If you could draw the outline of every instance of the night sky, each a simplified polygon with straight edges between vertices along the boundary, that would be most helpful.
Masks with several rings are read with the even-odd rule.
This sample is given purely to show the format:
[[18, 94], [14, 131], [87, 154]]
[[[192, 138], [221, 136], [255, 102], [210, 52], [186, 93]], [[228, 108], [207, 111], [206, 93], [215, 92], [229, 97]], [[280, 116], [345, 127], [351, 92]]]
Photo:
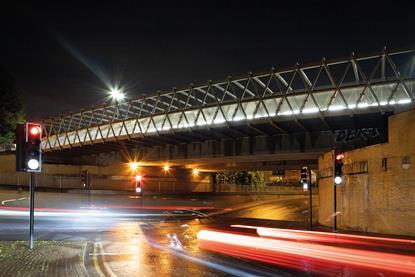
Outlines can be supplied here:
[[385, 45], [390, 48], [415, 47], [415, 21], [414, 4], [389, 1], [387, 5], [380, 1], [363, 7], [361, 2], [342, 1], [338, 4], [308, 1], [309, 5], [304, 7], [303, 1], [252, 1], [248, 2], [234, 1], [171, 1], [167, 4], [155, 1], [133, 1], [129, 2], [109, 1], [105, 4], [88, 2], [76, 4], [71, 1], [58, 1], [52, 4], [34, 0], [32, 4], [2, 4], [0, 15], [0, 67], [13, 75], [25, 101], [27, 119], [36, 120], [104, 103], [106, 82], [117, 82], [128, 87], [128, 97], [133, 98], [159, 90], [168, 90], [174, 86], [182, 87], [192, 83], [196, 84], [249, 72], [267, 70], [271, 67], [318, 61], [323, 57], [330, 58], [349, 55], [352, 51], [364, 53], [380, 50]]

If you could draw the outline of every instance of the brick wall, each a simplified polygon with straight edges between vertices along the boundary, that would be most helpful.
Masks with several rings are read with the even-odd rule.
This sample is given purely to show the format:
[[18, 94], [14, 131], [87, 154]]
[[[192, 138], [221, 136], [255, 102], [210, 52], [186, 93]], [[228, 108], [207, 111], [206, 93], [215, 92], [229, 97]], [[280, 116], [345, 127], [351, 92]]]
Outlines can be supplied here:
[[[345, 183], [337, 187], [338, 228], [377, 233], [407, 235], [415, 236], [415, 110], [414, 110], [389, 117], [389, 143], [375, 145], [351, 151], [345, 153], [345, 163], [344, 167]], [[319, 211], [319, 222], [324, 225], [332, 226], [333, 214], [333, 177], [321, 177], [319, 181], [320, 206]], [[333, 152], [328, 152], [319, 159], [319, 170], [321, 175], [330, 171], [333, 165]]]

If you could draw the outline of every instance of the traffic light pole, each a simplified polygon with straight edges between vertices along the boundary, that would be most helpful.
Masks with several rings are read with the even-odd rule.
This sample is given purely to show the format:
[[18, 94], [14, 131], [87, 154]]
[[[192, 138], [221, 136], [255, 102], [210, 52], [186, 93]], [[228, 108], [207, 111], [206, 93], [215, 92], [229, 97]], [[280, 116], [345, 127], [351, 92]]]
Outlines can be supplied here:
[[313, 222], [312, 207], [312, 186], [311, 169], [309, 172], [309, 227], [311, 231], [312, 229]]
[[333, 192], [334, 196], [333, 203], [334, 208], [334, 212], [333, 225], [333, 232], [337, 232], [337, 186], [333, 181], [334, 185], [333, 189], [334, 193]]
[[30, 172], [30, 206], [29, 210], [30, 214], [29, 223], [29, 248], [32, 250], [34, 247], [34, 200], [35, 194], [34, 196], [35, 188], [35, 174], [34, 172]]
[[86, 176], [87, 181], [88, 197], [88, 206], [90, 209], [91, 205], [91, 200], [90, 202], [91, 192], [90, 175], [88, 171], [87, 174], [87, 178]]

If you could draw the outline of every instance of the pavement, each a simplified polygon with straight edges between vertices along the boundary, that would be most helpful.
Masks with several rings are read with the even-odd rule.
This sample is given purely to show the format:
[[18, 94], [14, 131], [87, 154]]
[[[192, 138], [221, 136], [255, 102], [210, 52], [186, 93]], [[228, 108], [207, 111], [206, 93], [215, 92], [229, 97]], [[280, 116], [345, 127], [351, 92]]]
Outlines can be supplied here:
[[36, 242], [33, 252], [27, 247], [27, 243], [23, 241], [0, 241], [0, 276], [88, 276], [83, 260], [83, 250], [85, 243], [78, 241], [40, 241]]
[[[27, 249], [26, 244], [28, 226], [27, 201], [24, 194], [11, 191], [0, 191], [0, 202], [15, 199], [0, 206], [0, 268], [8, 269], [0, 272], [0, 276], [296, 276], [325, 275], [321, 273], [316, 274], [307, 268], [307, 258], [301, 258], [303, 267], [292, 267], [285, 265], [277, 265], [244, 257], [240, 254], [234, 255], [202, 248], [198, 237], [199, 231], [212, 229], [241, 234], [247, 239], [258, 236], [254, 229], [230, 227], [232, 225], [257, 226], [272, 228], [292, 228], [305, 230], [309, 227], [308, 197], [293, 195], [289, 196], [249, 195], [181, 195], [139, 198], [135, 195], [95, 195], [91, 201], [92, 205], [88, 207], [87, 198], [83, 195], [67, 193], [36, 193], [36, 203], [35, 236], [37, 241], [33, 253]], [[351, 269], [346, 265], [335, 269], [346, 277]], [[314, 220], [317, 220], [317, 212], [318, 202], [316, 197], [313, 201]], [[408, 253], [415, 254], [415, 249], [409, 248]]]

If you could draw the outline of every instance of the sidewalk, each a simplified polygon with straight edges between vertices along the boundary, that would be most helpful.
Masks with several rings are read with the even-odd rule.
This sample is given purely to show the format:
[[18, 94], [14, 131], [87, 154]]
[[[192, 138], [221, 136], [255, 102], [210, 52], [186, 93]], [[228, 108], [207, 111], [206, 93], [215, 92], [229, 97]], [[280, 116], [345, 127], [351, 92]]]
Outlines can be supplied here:
[[85, 242], [63, 241], [36, 241], [34, 250], [28, 249], [27, 242], [19, 241], [0, 241], [0, 260], [1, 276], [77, 276], [88, 276], [83, 259], [83, 255]]

